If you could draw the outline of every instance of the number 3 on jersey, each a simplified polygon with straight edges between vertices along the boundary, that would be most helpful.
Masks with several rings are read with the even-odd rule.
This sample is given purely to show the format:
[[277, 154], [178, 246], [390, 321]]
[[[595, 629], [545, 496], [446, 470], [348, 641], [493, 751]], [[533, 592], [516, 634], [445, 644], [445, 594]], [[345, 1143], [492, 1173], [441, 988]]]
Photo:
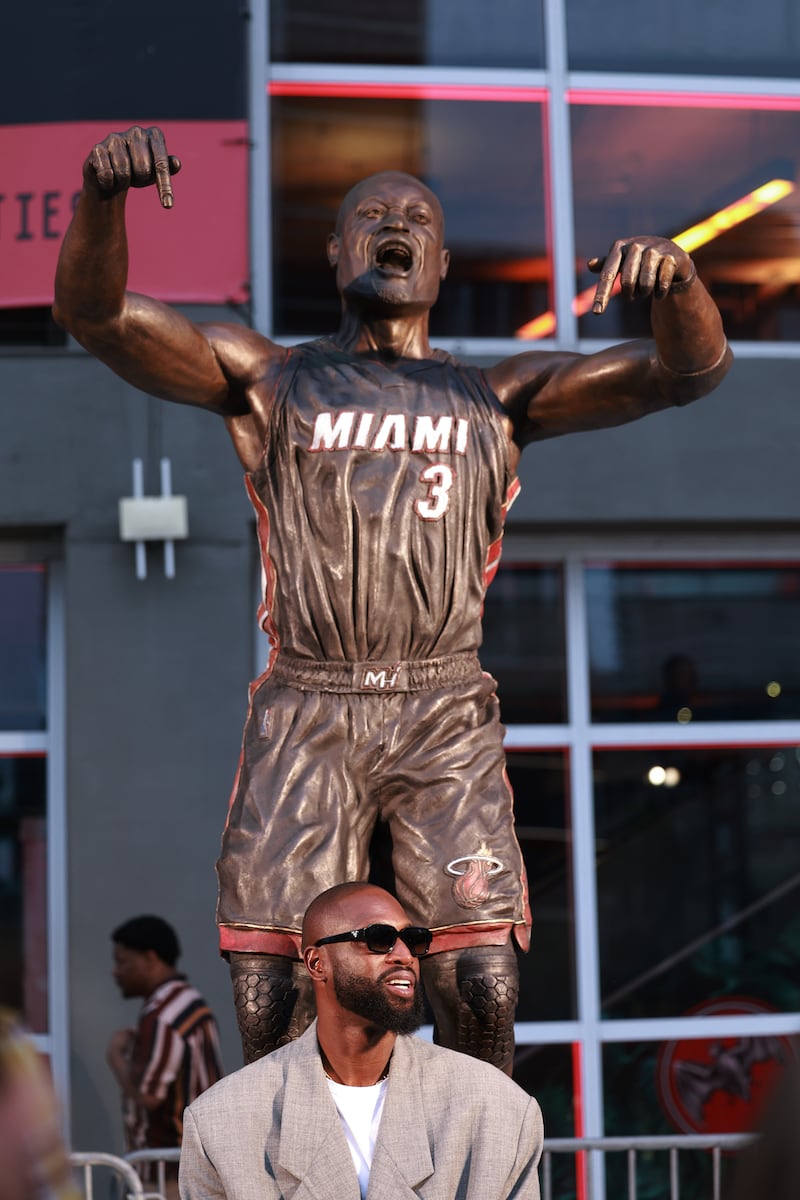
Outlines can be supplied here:
[[427, 498], [416, 500], [414, 506], [418, 516], [425, 520], [438, 520], [443, 516], [449, 504], [449, 493], [455, 478], [455, 471], [449, 465], [438, 463], [427, 467], [421, 474], [419, 479], [428, 485]]

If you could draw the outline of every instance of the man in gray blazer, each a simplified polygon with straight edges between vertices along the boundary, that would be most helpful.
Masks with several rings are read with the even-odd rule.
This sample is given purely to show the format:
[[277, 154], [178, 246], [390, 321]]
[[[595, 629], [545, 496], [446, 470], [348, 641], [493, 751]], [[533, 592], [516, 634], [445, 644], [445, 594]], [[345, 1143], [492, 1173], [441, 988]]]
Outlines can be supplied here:
[[318, 1019], [301, 1037], [220, 1081], [186, 1109], [180, 1169], [181, 1200], [438, 1200], [539, 1200], [537, 1167], [542, 1147], [542, 1121], [538, 1103], [496, 1068], [478, 1060], [409, 1036], [421, 1023], [423, 1013], [418, 960], [430, 947], [430, 930], [410, 926], [403, 908], [387, 891], [362, 883], [347, 883], [328, 890], [311, 903], [303, 922], [303, 959], [313, 985]]

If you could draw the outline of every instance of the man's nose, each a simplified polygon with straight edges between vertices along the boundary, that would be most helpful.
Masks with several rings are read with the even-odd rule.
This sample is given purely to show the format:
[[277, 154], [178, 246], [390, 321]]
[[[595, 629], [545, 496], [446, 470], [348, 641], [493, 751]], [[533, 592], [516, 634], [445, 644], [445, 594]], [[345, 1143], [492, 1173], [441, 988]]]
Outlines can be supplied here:
[[390, 961], [400, 963], [407, 965], [414, 962], [414, 957], [404, 941], [398, 937], [392, 949], [387, 956]]

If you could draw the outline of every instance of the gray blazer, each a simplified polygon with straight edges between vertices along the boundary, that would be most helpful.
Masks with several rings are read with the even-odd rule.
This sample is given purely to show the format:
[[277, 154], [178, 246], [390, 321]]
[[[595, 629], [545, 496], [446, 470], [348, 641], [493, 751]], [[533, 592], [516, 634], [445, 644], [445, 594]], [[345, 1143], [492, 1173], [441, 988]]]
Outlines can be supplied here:
[[[396, 1041], [369, 1182], [369, 1200], [539, 1200], [537, 1167], [544, 1139], [539, 1104], [495, 1067], [413, 1037], [399, 1036]], [[180, 1167], [181, 1200], [361, 1200], [357, 1177], [338, 1114], [322, 1068], [314, 1023], [302, 1037], [218, 1082], [186, 1109]]]

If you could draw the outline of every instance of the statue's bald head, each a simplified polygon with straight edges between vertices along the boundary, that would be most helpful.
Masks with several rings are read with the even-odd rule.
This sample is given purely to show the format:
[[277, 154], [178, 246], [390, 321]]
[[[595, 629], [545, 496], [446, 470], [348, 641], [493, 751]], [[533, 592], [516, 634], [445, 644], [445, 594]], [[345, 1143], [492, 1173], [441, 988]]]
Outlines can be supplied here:
[[341, 235], [344, 218], [351, 208], [358, 204], [362, 197], [381, 191], [383, 186], [401, 183], [417, 190], [427, 201], [435, 213], [443, 234], [444, 230], [444, 214], [438, 198], [433, 191], [417, 177], [402, 171], [389, 170], [373, 174], [359, 181], [347, 192], [340, 205], [336, 221], [336, 234]]

